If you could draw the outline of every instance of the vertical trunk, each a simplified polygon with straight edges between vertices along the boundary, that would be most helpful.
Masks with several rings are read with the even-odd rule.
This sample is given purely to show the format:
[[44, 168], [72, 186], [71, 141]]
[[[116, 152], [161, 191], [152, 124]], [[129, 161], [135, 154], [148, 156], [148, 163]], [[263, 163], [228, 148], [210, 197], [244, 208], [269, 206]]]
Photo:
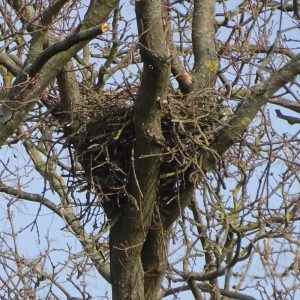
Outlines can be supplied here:
[[178, 201], [171, 201], [171, 203], [166, 206], [160, 205], [160, 207], [155, 210], [153, 219], [142, 252], [142, 259], [145, 275], [144, 285], [145, 295], [145, 299], [152, 300], [160, 299], [161, 296], [160, 291], [161, 284], [167, 269], [167, 263], [169, 240], [170, 242], [171, 227], [174, 222], [181, 215], [182, 211], [191, 201], [194, 197], [195, 186], [187, 180], [186, 181], [185, 185], [180, 188]]
[[158, 300], [160, 295], [160, 290], [162, 281], [164, 277], [167, 267], [168, 246], [170, 237], [170, 230], [163, 227], [160, 216], [158, 218], [159, 213], [157, 208], [156, 215], [157, 217], [153, 220], [147, 236], [147, 239], [144, 245], [142, 252], [142, 259], [144, 271], [145, 272], [144, 279], [145, 299], [150, 300]]
[[[112, 228], [110, 234], [110, 263], [111, 273], [112, 295], [114, 300], [126, 299], [130, 300], [137, 299], [144, 299], [144, 273], [141, 261], [140, 255], [143, 232], [132, 225], [137, 222], [134, 220], [128, 220], [124, 215], [123, 219], [116, 223]], [[138, 210], [135, 214], [138, 219], [141, 219]], [[132, 230], [136, 230], [133, 234]], [[128, 228], [125, 223], [128, 223]]]
[[194, 67], [194, 90], [198, 91], [203, 89], [214, 88], [214, 84], [216, 75], [219, 65], [216, 48], [215, 35], [215, 9], [216, 1], [212, 0], [194, 0], [194, 8], [192, 28], [192, 34], [193, 50], [195, 62]]
[[[209, 110], [209, 103], [213, 106], [215, 101], [214, 96], [214, 91], [216, 76], [219, 66], [219, 61], [217, 55], [215, 37], [215, 8], [216, 2], [213, 0], [194, 0], [194, 8], [192, 30], [193, 51], [195, 60], [194, 69], [195, 76], [194, 77], [194, 91], [197, 93], [203, 93], [207, 94], [205, 104]], [[211, 294], [211, 299], [214, 300], [220, 299], [220, 294], [217, 280], [211, 280], [210, 283], [212, 287]], [[207, 253], [205, 256], [206, 265], [210, 266], [213, 260], [211, 254]], [[204, 243], [202, 247], [206, 247]], [[201, 240], [205, 242], [205, 239]]]
[[141, 257], [141, 253], [152, 218], [153, 210], [156, 201], [159, 181], [160, 155], [162, 151], [162, 145], [164, 140], [161, 127], [161, 103], [164, 99], [168, 88], [170, 73], [170, 61], [161, 11], [162, 5], [161, 0], [144, 0], [136, 2], [136, 12], [141, 46], [141, 54], [144, 65], [140, 89], [135, 104], [134, 117], [136, 141], [134, 148], [131, 176], [128, 186], [128, 203], [121, 207], [118, 219], [111, 229], [110, 240], [111, 272], [113, 295], [113, 300], [126, 299], [144, 299], [144, 272]]

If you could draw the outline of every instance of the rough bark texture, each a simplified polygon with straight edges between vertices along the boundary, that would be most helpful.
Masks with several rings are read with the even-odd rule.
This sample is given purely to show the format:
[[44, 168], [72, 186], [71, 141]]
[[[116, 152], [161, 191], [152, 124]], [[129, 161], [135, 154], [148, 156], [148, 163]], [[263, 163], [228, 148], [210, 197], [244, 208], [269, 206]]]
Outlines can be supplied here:
[[270, 98], [281, 88], [288, 82], [294, 79], [300, 72], [300, 53], [290, 60], [286, 65], [276, 72], [266, 81], [262, 84], [259, 84], [253, 87], [250, 94], [240, 106], [229, 123], [227, 127], [220, 131], [219, 135], [217, 136], [212, 144], [212, 148], [216, 150], [218, 154], [223, 154], [241, 135], [257, 114], [262, 106], [267, 103]]
[[[300, 72], [300, 54], [296, 55], [280, 69], [272, 73], [267, 81], [252, 87], [239, 105], [230, 121], [224, 125], [218, 118], [210, 129], [208, 124], [192, 124], [201, 128], [193, 137], [201, 140], [204, 148], [197, 148], [194, 157], [173, 162], [176, 150], [166, 143], [167, 135], [163, 129], [162, 107], [167, 101], [171, 71], [179, 85], [179, 91], [172, 91], [173, 100], [180, 101], [190, 107], [185, 101], [204, 100], [194, 109], [217, 104], [222, 97], [216, 93], [215, 87], [219, 63], [215, 38], [215, 0], [193, 0], [192, 49], [194, 60], [193, 76], [186, 71], [173, 41], [169, 11], [170, 1], [156, 0], [140, 0], [135, 2], [140, 52], [143, 68], [137, 94], [133, 87], [134, 111], [125, 105], [121, 108], [131, 115], [130, 123], [132, 127], [128, 139], [132, 153], [125, 158], [130, 160], [121, 201], [108, 189], [103, 192], [97, 182], [99, 174], [93, 173], [93, 160], [106, 146], [94, 143], [93, 136], [88, 129], [89, 123], [100, 121], [92, 114], [88, 115], [88, 122], [77, 121], [83, 94], [70, 60], [84, 47], [91, 38], [103, 32], [95, 27], [106, 22], [112, 12], [118, 5], [118, 1], [96, 0], [91, 2], [82, 24], [70, 37], [44, 49], [47, 38], [47, 27], [66, 2], [61, 0], [56, 2], [44, 14], [40, 20], [44, 30], [35, 30], [40, 26], [29, 11], [21, 20], [32, 38], [27, 58], [23, 64], [19, 64], [8, 55], [0, 53], [0, 64], [17, 77], [8, 95], [8, 104], [4, 104], [0, 121], [0, 146], [5, 144], [8, 139], [24, 121], [44, 90], [57, 79], [60, 103], [52, 112], [62, 128], [66, 142], [78, 156], [85, 175], [80, 178], [88, 183], [88, 189], [96, 191], [99, 203], [105, 212], [107, 219], [107, 227], [111, 226], [109, 237], [110, 271], [97, 246], [98, 240], [88, 234], [76, 215], [63, 179], [48, 170], [45, 163], [25, 138], [24, 145], [37, 170], [47, 181], [60, 198], [61, 204], [57, 205], [49, 200], [26, 193], [19, 193], [22, 197], [42, 204], [57, 214], [66, 223], [67, 229], [76, 236], [97, 270], [112, 286], [113, 300], [158, 300], [171, 293], [161, 291], [162, 282], [168, 270], [168, 253], [172, 227], [189, 204], [197, 227], [197, 237], [204, 254], [205, 266], [201, 272], [182, 271], [181, 276], [188, 286], [183, 288], [191, 291], [196, 299], [202, 299], [200, 290], [210, 293], [212, 299], [221, 299], [221, 295], [238, 299], [248, 299], [238, 293], [219, 288], [217, 278], [225, 273], [227, 269], [217, 265], [219, 256], [214, 253], [198, 206], [195, 200], [195, 190], [206, 172], [214, 169], [221, 156], [238, 140], [264, 104], [281, 88], [288, 82], [292, 82]], [[175, 197], [167, 196], [165, 201], [160, 193], [165, 156], [177, 167], [170, 168], [171, 178], [178, 176], [174, 182]], [[101, 100], [102, 94], [98, 91], [105, 86], [104, 74], [113, 75], [106, 70], [113, 62], [117, 64], [118, 42], [113, 40], [115, 48], [106, 65], [99, 72], [105, 70], [100, 82], [91, 89]], [[180, 144], [180, 130], [194, 129], [181, 124], [192, 120], [178, 120], [170, 113], [170, 124], [174, 127]], [[232, 251], [239, 248], [236, 230], [227, 234], [225, 243]], [[273, 104], [282, 102], [299, 113], [299, 104], [273, 99]], [[18, 195], [17, 191], [1, 184], [1, 190], [14, 196]], [[228, 269], [233, 266], [234, 257], [234, 253], [227, 257]], [[200, 169], [197, 181], [192, 179], [197, 163]], [[11, 1], [17, 11], [23, 9], [19, 1]], [[89, 151], [93, 145], [99, 146], [97, 153]], [[107, 170], [112, 173], [116, 169], [111, 165]], [[196, 163], [191, 167], [187, 163], [188, 159]], [[196, 281], [209, 281], [202, 285]], [[221, 216], [217, 226], [222, 226]], [[210, 114], [209, 110], [203, 109], [204, 113]], [[105, 157], [100, 163], [108, 162]], [[212, 191], [212, 198], [218, 196]], [[184, 148], [177, 147], [185, 154]], [[260, 226], [255, 222], [255, 230]], [[201, 121], [207, 119], [198, 116]], [[203, 132], [209, 128], [211, 132]], [[282, 223], [289, 221], [280, 219]], [[214, 131], [216, 126], [221, 129]]]
[[136, 141], [134, 149], [132, 176], [129, 185], [129, 192], [132, 198], [122, 209], [120, 217], [111, 229], [110, 239], [111, 257], [111, 273], [114, 299], [144, 299], [144, 272], [141, 257], [142, 247], [147, 235], [152, 218], [152, 213], [157, 197], [157, 191], [159, 180], [160, 153], [161, 149], [160, 143], [164, 143], [161, 127], [161, 102], [165, 98], [169, 82], [170, 68], [170, 61], [162, 17], [162, 4], [161, 0], [148, 1], [140, 1], [136, 3], [136, 13], [141, 45], [141, 56], [144, 64], [141, 85], [135, 104], [135, 111], [134, 116]]
[[[84, 41], [77, 44], [66, 51], [60, 53], [51, 58], [44, 66], [40, 72], [33, 78], [29, 78], [26, 68], [19, 74], [14, 83], [14, 87], [9, 91], [9, 103], [3, 107], [3, 115], [0, 122], [2, 128], [0, 134], [0, 145], [3, 145], [10, 136], [14, 133], [16, 129], [25, 119], [27, 115], [34, 106], [38, 98], [46, 87], [54, 80], [56, 76], [63, 68], [66, 63], [81, 49], [86, 45], [88, 41]], [[90, 28], [107, 21], [109, 15], [116, 6], [119, 1], [102, 1], [98, 0], [91, 3], [81, 26], [81, 31]], [[31, 46], [30, 51], [40, 51], [43, 45], [43, 42], [38, 42], [36, 47]]]
[[193, 52], [195, 57], [194, 72], [194, 90], [208, 89], [214, 87], [215, 78], [219, 65], [216, 49], [215, 32], [215, 0], [196, 0], [194, 3], [194, 7], [192, 29]]

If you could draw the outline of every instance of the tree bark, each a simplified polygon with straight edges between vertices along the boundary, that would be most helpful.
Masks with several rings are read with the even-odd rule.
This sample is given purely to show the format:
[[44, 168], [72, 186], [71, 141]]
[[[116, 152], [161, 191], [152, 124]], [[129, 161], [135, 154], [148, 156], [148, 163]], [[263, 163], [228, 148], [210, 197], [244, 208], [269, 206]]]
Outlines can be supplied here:
[[170, 58], [162, 16], [162, 0], [145, 0], [136, 2], [136, 13], [141, 46], [140, 50], [144, 65], [141, 84], [135, 104], [134, 121], [136, 140], [134, 151], [131, 176], [128, 188], [129, 198], [127, 204], [120, 208], [120, 216], [111, 229], [110, 240], [111, 273], [113, 296], [114, 300], [125, 299], [144, 299], [144, 272], [141, 257], [141, 252], [152, 218], [153, 210], [157, 197], [157, 192], [159, 180], [160, 155], [164, 141], [161, 126], [161, 103], [164, 99], [168, 88], [170, 73]]
[[[28, 75], [26, 67], [22, 72], [20, 72], [14, 83], [14, 86], [10, 89], [8, 102], [2, 105], [2, 115], [0, 119], [1, 130], [0, 133], [0, 146], [4, 144], [8, 138], [14, 133], [16, 129], [25, 119], [34, 106], [43, 90], [54, 80], [56, 76], [63, 68], [68, 61], [81, 49], [89, 42], [85, 41], [77, 44], [66, 51], [57, 54], [46, 62], [42, 69], [37, 75], [32, 78]], [[85, 17], [80, 29], [85, 30], [95, 26], [106, 22], [111, 12], [117, 5], [119, 1], [96, 0], [91, 3]], [[36, 51], [35, 47], [32, 51]], [[31, 64], [35, 64], [33, 60]], [[27, 67], [30, 68], [30, 63]]]

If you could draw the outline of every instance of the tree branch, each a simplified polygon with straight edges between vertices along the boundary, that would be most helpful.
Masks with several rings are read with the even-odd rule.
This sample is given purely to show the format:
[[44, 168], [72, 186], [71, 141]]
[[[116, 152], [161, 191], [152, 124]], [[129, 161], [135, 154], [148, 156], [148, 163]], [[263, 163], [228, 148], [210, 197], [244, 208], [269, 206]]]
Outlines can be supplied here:
[[286, 115], [282, 113], [279, 109], [277, 109], [275, 110], [278, 118], [285, 120], [291, 125], [298, 124], [300, 124], [300, 118]]
[[63, 126], [64, 126], [67, 122], [69, 126], [65, 129], [70, 135], [68, 133], [68, 137], [72, 137], [73, 129], [77, 126], [72, 123], [76, 114], [77, 109], [81, 99], [81, 96], [75, 72], [72, 72], [72, 66], [73, 66], [72, 62], [68, 62], [66, 66], [63, 71], [58, 74], [57, 79], [58, 87], [60, 96], [61, 104], [61, 110], [57, 116]]
[[10, 56], [4, 53], [0, 53], [0, 65], [2, 65], [11, 73], [15, 76], [17, 76], [21, 70], [21, 69], [10, 57]]
[[29, 201], [39, 203], [47, 208], [59, 216], [62, 217], [62, 215], [58, 207], [50, 200], [42, 195], [33, 193], [29, 193], [21, 190], [19, 188], [17, 189], [4, 184], [4, 183], [0, 181], [0, 192], [6, 193], [6, 194], [14, 196], [20, 199], [28, 200]]
[[289, 109], [298, 113], [300, 113], [300, 103], [292, 101], [291, 100], [280, 97], [274, 97], [276, 98], [272, 98], [267, 102], [278, 105], [285, 108]]
[[167, 27], [167, 39], [170, 50], [171, 56], [171, 71], [173, 75], [177, 81], [178, 82], [180, 91], [185, 94], [189, 93], [192, 89], [192, 77], [185, 69], [183, 64], [180, 59], [178, 51], [173, 41], [173, 33], [171, 23], [171, 16], [169, 11], [171, 6], [170, 1], [171, 0], [167, 0], [163, 8], [164, 16], [164, 22], [166, 23]]
[[[300, 53], [293, 58], [283, 67], [262, 84], [255, 85], [251, 90], [250, 94], [240, 106], [234, 114], [228, 125], [221, 130], [211, 144], [211, 149], [215, 150], [219, 155], [223, 154], [237, 139], [239, 139], [243, 132], [252, 121], [263, 105], [267, 103], [274, 94], [287, 83], [293, 80], [300, 72]], [[214, 160], [211, 156], [211, 152], [204, 154], [204, 163], [208, 166], [204, 166], [209, 169], [214, 166]]]
[[[144, 63], [141, 84], [135, 103], [134, 117], [136, 141], [134, 151], [133, 172], [135, 176], [131, 176], [129, 186], [129, 193], [135, 201], [129, 201], [126, 206], [122, 207], [122, 214], [111, 230], [110, 240], [111, 246], [111, 267], [113, 287], [113, 299], [144, 299], [147, 292], [144, 288], [144, 273], [141, 258], [141, 252], [152, 218], [154, 205], [157, 198], [157, 191], [159, 179], [161, 145], [156, 141], [164, 141], [161, 126], [161, 103], [165, 98], [169, 83], [170, 71], [170, 53], [167, 45], [165, 27], [162, 16], [162, 10], [163, 0], [143, 0], [136, 2], [136, 14], [141, 46], [140, 50], [143, 63]], [[160, 285], [151, 293], [158, 294]]]
[[68, 1], [69, 3], [69, 0], [56, 0], [54, 3], [47, 8], [46, 9], [42, 14], [41, 19], [41, 24], [43, 27], [51, 24], [54, 18], [59, 12]]
[[[257, 299], [251, 296], [246, 295], [241, 293], [232, 291], [228, 291], [224, 289], [220, 289], [220, 292], [222, 296], [228, 297], [232, 299], [241, 300], [257, 300]], [[177, 287], [173, 289], [170, 289], [164, 292], [162, 296], [163, 298], [171, 295], [175, 295], [176, 293], [190, 290], [190, 286], [189, 285], [185, 285], [183, 286]], [[197, 286], [200, 289], [205, 292], [211, 292], [211, 288], [208, 284], [202, 283], [198, 283]]]
[[40, 22], [36, 24], [35, 25], [32, 29], [33, 31], [32, 36], [32, 40], [30, 44], [30, 48], [25, 64], [26, 65], [33, 62], [35, 58], [39, 55], [40, 52], [42, 52], [47, 37], [46, 36], [48, 30], [49, 24], [50, 26], [54, 18], [59, 12], [62, 7], [69, 1], [67, 0], [57, 0], [54, 4], [50, 5], [42, 14], [40, 18]]
[[[67, 51], [57, 54], [48, 61], [39, 72], [39, 76], [30, 79], [24, 74], [20, 74], [9, 93], [9, 106], [2, 107], [3, 115], [0, 119], [0, 124], [1, 128], [0, 133], [0, 146], [4, 144], [9, 136], [13, 134], [16, 129], [23, 121], [26, 117], [28, 113], [33, 107], [42, 92], [55, 78], [69, 60], [81, 49], [86, 45], [87, 41], [85, 41], [77, 44]], [[82, 31], [106, 22], [112, 10], [115, 8], [119, 1], [115, 0], [96, 0], [91, 2], [81, 27]]]
[[215, 78], [219, 65], [216, 48], [215, 33], [215, 1], [207, 0], [194, 0], [194, 9], [192, 27], [192, 33], [193, 51], [195, 60], [194, 69], [194, 90], [200, 90], [206, 88], [213, 87]]
[[31, 77], [35, 76], [39, 72], [49, 59], [50, 59], [57, 54], [61, 52], [66, 51], [73, 46], [77, 44], [91, 39], [96, 37], [97, 35], [102, 34], [108, 31], [109, 27], [108, 23], [104, 23], [89, 29], [82, 32], [76, 32], [71, 35], [62, 41], [57, 42], [49, 47], [45, 50], [38, 56], [30, 67], [27, 74]]

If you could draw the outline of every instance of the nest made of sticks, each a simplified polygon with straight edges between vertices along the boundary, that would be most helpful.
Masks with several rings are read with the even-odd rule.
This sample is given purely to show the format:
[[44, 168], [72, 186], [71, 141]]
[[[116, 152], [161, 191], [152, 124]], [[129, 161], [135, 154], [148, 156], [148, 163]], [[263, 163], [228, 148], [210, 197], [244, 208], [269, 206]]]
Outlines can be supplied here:
[[[129, 178], [132, 171], [132, 151], [135, 144], [134, 119], [134, 101], [125, 93], [102, 95], [100, 101], [98, 94], [95, 99], [90, 99], [93, 108], [90, 112], [90, 117], [86, 119], [85, 129], [76, 152], [89, 177], [92, 182], [92, 186], [102, 191], [104, 196], [118, 195], [118, 197], [124, 197]], [[177, 194], [178, 188], [185, 179], [188, 170], [193, 170], [193, 179], [196, 183], [201, 176], [200, 156], [203, 151], [209, 151], [209, 144], [221, 126], [219, 97], [212, 89], [196, 94], [192, 94], [188, 96], [176, 95], [168, 96], [166, 100], [162, 102], [161, 123], [166, 147], [162, 148], [159, 195], [167, 201], [171, 201]]]

